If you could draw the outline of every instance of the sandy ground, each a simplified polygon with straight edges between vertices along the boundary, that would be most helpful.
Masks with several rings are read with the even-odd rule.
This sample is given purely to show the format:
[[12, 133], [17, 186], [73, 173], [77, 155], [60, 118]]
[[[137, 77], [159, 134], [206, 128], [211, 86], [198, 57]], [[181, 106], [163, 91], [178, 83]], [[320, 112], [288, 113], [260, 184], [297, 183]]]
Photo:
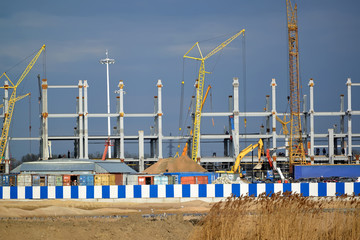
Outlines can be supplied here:
[[[193, 224], [199, 220], [200, 216], [184, 216], [183, 213], [207, 213], [213, 204], [200, 201], [193, 201], [182, 203], [140, 203], [106, 202], [72, 201], [56, 200], [45, 200], [43, 201], [0, 201], [0, 216], [1, 220], [0, 231], [0, 239], [110, 239], [187, 239], [194, 226]], [[156, 214], [156, 218], [153, 217], [145, 218], [141, 216], [154, 216], [150, 214]], [[167, 215], [167, 217], [160, 217], [160, 215]]]

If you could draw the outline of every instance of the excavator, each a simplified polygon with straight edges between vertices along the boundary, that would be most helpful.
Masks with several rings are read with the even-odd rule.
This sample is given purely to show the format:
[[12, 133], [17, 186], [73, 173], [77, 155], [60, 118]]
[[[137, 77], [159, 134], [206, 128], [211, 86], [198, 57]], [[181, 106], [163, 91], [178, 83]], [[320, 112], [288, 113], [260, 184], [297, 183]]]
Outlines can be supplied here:
[[256, 145], [251, 144], [246, 148], [241, 151], [236, 158], [235, 163], [231, 168], [231, 170], [229, 171], [217, 171], [217, 173], [240, 173], [240, 177], [241, 176], [241, 172], [240, 163], [243, 158], [249, 153], [251, 152], [256, 148], [258, 148], [258, 157], [259, 161], [255, 168], [260, 165], [260, 167], [262, 163], [261, 156], [263, 152], [263, 141], [260, 139]]

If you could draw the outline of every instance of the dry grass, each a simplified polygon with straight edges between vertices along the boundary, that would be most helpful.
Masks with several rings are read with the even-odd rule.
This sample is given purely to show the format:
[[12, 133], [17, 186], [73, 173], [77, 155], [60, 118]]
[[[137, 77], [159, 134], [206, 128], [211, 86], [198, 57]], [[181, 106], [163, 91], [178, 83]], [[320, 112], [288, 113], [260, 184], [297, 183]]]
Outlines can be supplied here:
[[356, 196], [346, 196], [330, 198], [313, 198], [305, 197], [287, 192], [283, 194], [274, 194], [270, 197], [263, 194], [256, 198], [246, 196], [238, 198], [233, 197], [229, 197], [226, 201], [215, 204], [211, 209], [209, 213], [195, 228], [189, 239], [215, 239], [219, 240], [224, 239], [282, 239], [286, 240], [291, 239], [304, 239], [308, 240], [317, 239], [360, 239], [360, 199]]

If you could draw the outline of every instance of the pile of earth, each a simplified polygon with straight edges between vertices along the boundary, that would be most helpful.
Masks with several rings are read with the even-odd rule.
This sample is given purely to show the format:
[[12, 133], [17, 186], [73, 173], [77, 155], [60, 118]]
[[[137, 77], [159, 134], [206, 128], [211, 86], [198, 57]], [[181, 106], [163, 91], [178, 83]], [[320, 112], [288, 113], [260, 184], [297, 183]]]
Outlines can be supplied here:
[[187, 156], [179, 156], [181, 157], [173, 158], [162, 159], [143, 171], [143, 173], [152, 174], [159, 174], [169, 172], [169, 173], [180, 172], [207, 172], [207, 170], [202, 167]]

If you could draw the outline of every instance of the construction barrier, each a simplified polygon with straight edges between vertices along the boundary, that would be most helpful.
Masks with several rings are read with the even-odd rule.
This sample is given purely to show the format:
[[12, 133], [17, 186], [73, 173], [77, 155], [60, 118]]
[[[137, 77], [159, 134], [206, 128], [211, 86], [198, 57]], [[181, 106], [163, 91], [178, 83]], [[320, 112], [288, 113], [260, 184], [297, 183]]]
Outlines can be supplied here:
[[338, 182], [336, 183], [287, 183], [233, 184], [191, 184], [159, 185], [121, 185], [99, 186], [6, 186], [0, 187], [0, 199], [94, 199], [159, 199], [182, 198], [216, 198], [211, 201], [217, 201], [232, 195], [239, 196], [243, 195], [256, 196], [263, 193], [270, 195], [274, 193], [290, 191], [306, 196], [322, 197], [331, 196], [360, 194], [360, 182]]

